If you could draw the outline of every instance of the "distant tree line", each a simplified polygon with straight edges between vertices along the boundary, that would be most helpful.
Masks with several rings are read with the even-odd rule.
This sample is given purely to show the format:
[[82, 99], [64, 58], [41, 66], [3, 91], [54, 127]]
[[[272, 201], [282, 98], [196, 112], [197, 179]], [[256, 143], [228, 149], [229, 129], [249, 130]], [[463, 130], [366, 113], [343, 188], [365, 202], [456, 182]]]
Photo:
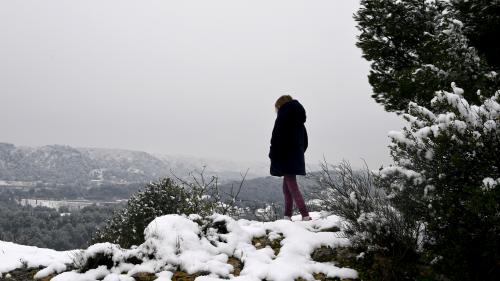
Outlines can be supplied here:
[[53, 200], [61, 200], [84, 199], [90, 200], [111, 201], [121, 199], [127, 199], [145, 185], [141, 183], [130, 183], [132, 184], [114, 185], [104, 185], [96, 187], [92, 187], [88, 188], [80, 186], [47, 187], [37, 187], [19, 190], [13, 189], [8, 189], [0, 191], [4, 196], [16, 198], [46, 199]]
[[62, 214], [69, 211], [61, 207], [59, 210], [43, 207], [20, 206], [13, 198], [3, 193], [0, 196], [0, 240], [12, 242], [20, 244], [60, 250], [65, 250], [79, 248], [86, 248], [93, 235], [98, 227], [102, 226], [105, 221], [111, 217], [116, 206], [91, 206], [83, 208], [78, 211], [74, 211], [69, 214]]

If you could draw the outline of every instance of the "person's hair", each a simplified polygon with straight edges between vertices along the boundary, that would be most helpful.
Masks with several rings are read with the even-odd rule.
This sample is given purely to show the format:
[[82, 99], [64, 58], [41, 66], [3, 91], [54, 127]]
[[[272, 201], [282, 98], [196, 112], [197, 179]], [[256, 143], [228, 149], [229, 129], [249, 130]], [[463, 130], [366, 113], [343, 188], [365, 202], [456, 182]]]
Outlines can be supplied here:
[[289, 95], [284, 95], [280, 97], [279, 97], [276, 102], [275, 104], [275, 108], [278, 109], [282, 106], [288, 102], [293, 100], [293, 98]]

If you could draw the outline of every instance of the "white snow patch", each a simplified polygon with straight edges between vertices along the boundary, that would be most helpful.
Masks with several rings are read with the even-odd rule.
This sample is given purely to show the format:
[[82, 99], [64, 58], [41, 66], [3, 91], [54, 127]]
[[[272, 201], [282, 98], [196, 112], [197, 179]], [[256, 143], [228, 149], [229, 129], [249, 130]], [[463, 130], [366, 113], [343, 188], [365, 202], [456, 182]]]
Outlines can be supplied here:
[[398, 131], [389, 131], [388, 136], [399, 143], [405, 144], [407, 145], [411, 145], [413, 144], [402, 132]]
[[34, 275], [34, 279], [41, 279], [46, 277], [52, 274], [56, 273], [60, 273], [66, 270], [67, 268], [65, 264], [58, 262], [54, 262], [49, 265], [49, 266], [42, 270], [38, 272]]
[[483, 184], [482, 189], [486, 191], [494, 189], [496, 186], [500, 184], [500, 178], [496, 180], [490, 177], [486, 177], [488, 178], [484, 178], [482, 182], [483, 182]]
[[8, 242], [0, 241], [0, 274], [8, 272], [16, 269], [21, 268], [25, 265], [29, 267], [40, 267], [38, 266], [50, 267], [56, 271], [61, 268], [61, 264], [68, 264], [72, 262], [72, 257], [75, 251], [58, 251], [30, 246], [26, 246]]
[[156, 275], [158, 278], [154, 280], [156, 281], [171, 281], [171, 279], [173, 275], [173, 273], [169, 271], [163, 271], [161, 272], [156, 274]]
[[[108, 276], [111, 272], [105, 267], [107, 266], [99, 266], [98, 268], [89, 270], [87, 272], [83, 273], [79, 273], [75, 271], [65, 272], [58, 275], [51, 279], [51, 281], [82, 281], [101, 280]], [[131, 279], [125, 279], [122, 281], [130, 281], [134, 280], [133, 278]], [[123, 279], [118, 279], [121, 280]]]

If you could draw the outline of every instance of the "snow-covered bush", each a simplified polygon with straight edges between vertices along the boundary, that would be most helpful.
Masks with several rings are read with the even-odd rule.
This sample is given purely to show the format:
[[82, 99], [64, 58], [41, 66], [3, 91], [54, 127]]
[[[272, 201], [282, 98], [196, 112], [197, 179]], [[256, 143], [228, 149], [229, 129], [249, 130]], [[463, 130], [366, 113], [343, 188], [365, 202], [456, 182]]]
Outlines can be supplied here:
[[144, 238], [143, 232], [146, 226], [156, 217], [167, 214], [174, 214], [191, 213], [194, 208], [193, 200], [190, 197], [188, 191], [176, 184], [170, 179], [166, 178], [156, 182], [152, 182], [146, 185], [143, 190], [138, 192], [130, 198], [125, 208], [116, 212], [113, 217], [109, 220], [105, 227], [98, 231], [92, 242], [109, 242], [118, 244], [124, 247], [128, 247], [142, 243]]
[[392, 143], [390, 147], [395, 164], [381, 169], [377, 185], [384, 187], [392, 204], [406, 219], [416, 222], [422, 222], [425, 226], [424, 232], [423, 249], [430, 252], [435, 266], [452, 279], [469, 280], [491, 280], [500, 276], [500, 193], [500, 92], [487, 99], [480, 96], [481, 105], [472, 105], [463, 97], [464, 91], [452, 83], [453, 92], [439, 91], [432, 100], [430, 108], [426, 108], [414, 103], [409, 104], [408, 114], [403, 115], [410, 125], [401, 131], [390, 132]]
[[323, 210], [330, 211], [350, 221], [356, 221], [363, 212], [371, 212], [374, 208], [374, 204], [381, 199], [382, 194], [375, 188], [371, 172], [367, 169], [364, 171], [354, 171], [348, 162], [344, 160], [336, 166], [331, 165], [325, 161], [321, 166], [321, 172], [312, 175], [317, 183], [317, 187], [313, 192], [313, 196], [319, 200]]
[[319, 199], [324, 210], [345, 218], [344, 233], [353, 241], [353, 246], [359, 250], [367, 253], [365, 260], [370, 268], [375, 262], [373, 256], [383, 257], [385, 262], [380, 271], [370, 273], [370, 276], [363, 276], [368, 279], [401, 280], [402, 276], [414, 275], [416, 270], [415, 263], [417, 250], [422, 227], [421, 223], [409, 220], [393, 207], [384, 190], [376, 186], [376, 182], [367, 166], [364, 170], [355, 171], [346, 160], [335, 166], [330, 165], [326, 162], [322, 164], [321, 172], [314, 175], [317, 183], [315, 197]]
[[194, 205], [192, 209], [200, 211], [194, 213], [201, 215], [209, 215], [216, 213], [224, 215], [228, 215], [234, 218], [238, 218], [242, 216], [246, 213], [245, 209], [238, 206], [239, 195], [243, 187], [248, 171], [244, 174], [242, 174], [242, 180], [236, 185], [232, 184], [230, 189], [226, 191], [222, 190], [219, 186], [218, 176], [205, 177], [205, 172], [206, 166], [199, 172], [190, 174], [190, 180], [184, 179], [177, 177], [176, 178], [183, 188], [188, 191]]
[[240, 209], [235, 206], [235, 197], [231, 198], [228, 202], [221, 201], [217, 187], [216, 177], [207, 182], [202, 173], [200, 178], [194, 177], [193, 182], [183, 181], [177, 183], [168, 178], [162, 179], [157, 182], [152, 182], [146, 185], [144, 190], [138, 192], [130, 198], [125, 208], [116, 212], [112, 218], [108, 221], [106, 226], [98, 231], [92, 242], [109, 242], [121, 245], [123, 247], [128, 247], [142, 243], [144, 238], [143, 232], [146, 226], [155, 218], [163, 215], [172, 214], [197, 214], [201, 216], [209, 215], [216, 213], [238, 216]]
[[254, 214], [257, 219], [264, 222], [275, 221], [282, 218], [283, 211], [283, 205], [281, 204], [276, 203], [272, 202], [274, 203], [267, 203], [261, 208], [259, 208], [255, 209]]

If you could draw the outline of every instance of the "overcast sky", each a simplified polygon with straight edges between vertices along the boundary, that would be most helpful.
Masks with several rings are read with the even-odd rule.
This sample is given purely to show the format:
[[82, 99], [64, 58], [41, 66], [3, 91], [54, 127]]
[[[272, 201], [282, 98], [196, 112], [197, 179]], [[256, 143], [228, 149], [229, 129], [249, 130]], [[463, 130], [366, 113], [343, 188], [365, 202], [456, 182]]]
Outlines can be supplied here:
[[367, 77], [369, 66], [355, 46], [357, 32], [352, 15], [359, 6], [359, 1], [230, 0], [193, 1], [185, 0], [131, 1], [127, 0], [31, 1], [0, 1], [0, 141], [33, 146], [52, 144], [65, 144], [73, 146], [121, 148], [168, 154], [178, 154], [234, 160], [267, 161], [270, 135], [275, 117], [274, 102], [281, 94], [290, 94], [306, 107], [310, 147], [306, 154], [306, 162], [317, 163], [324, 155], [332, 164], [346, 158], [357, 165], [363, 157], [373, 169], [389, 161], [387, 131], [402, 128], [403, 122], [395, 114], [387, 113], [372, 100]]

